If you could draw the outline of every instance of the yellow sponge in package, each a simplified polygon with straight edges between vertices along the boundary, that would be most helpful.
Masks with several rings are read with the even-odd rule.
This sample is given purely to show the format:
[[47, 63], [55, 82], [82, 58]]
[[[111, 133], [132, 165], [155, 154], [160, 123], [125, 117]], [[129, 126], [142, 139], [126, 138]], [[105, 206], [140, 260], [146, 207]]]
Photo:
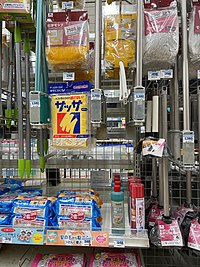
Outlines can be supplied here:
[[133, 14], [109, 15], [105, 16], [105, 59], [106, 69], [119, 68], [119, 62], [122, 61], [126, 67], [128, 67], [135, 62], [135, 50], [136, 28], [136, 13], [131, 13]]
[[88, 13], [84, 11], [75, 11], [71, 12], [56, 12], [48, 14], [47, 27], [47, 44], [46, 53], [47, 59], [49, 64], [52, 69], [60, 70], [75, 69], [84, 69], [88, 68], [89, 50], [89, 42], [88, 17]]

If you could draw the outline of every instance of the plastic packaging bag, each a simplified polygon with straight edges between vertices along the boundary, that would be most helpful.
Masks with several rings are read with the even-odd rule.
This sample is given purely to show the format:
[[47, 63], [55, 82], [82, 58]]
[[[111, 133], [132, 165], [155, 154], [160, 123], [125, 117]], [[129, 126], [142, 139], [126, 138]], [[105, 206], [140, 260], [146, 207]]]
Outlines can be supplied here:
[[189, 53], [190, 59], [192, 63], [200, 63], [200, 19], [199, 14], [200, 10], [200, 6], [194, 6], [193, 10], [192, 10], [190, 18], [189, 31]]
[[162, 219], [157, 221], [154, 227], [151, 229], [149, 238], [150, 238], [151, 243], [158, 247], [182, 247], [183, 245], [183, 241], [182, 236], [178, 223], [175, 219], [168, 217], [164, 217], [164, 215]]
[[[109, 251], [111, 252], [105, 252], [92, 254], [91, 258], [90, 259], [89, 267], [102, 267], [113, 266], [134, 267], [141, 267], [141, 265], [139, 255], [133, 252], [131, 253], [119, 252], [115, 252]], [[109, 262], [109, 266], [108, 264]]]
[[107, 76], [115, 75], [115, 69], [119, 74], [119, 63], [121, 60], [124, 64], [125, 68], [132, 67], [135, 61], [136, 46], [135, 42], [136, 38], [136, 10], [134, 4], [131, 11], [123, 9], [122, 14], [120, 14], [119, 6], [113, 4], [113, 5], [105, 7], [104, 27], [105, 35], [105, 65]]
[[69, 196], [61, 198], [58, 199], [54, 204], [54, 208], [55, 214], [60, 215], [71, 216], [71, 214], [77, 214], [77, 216], [80, 212], [84, 218], [96, 218], [100, 216], [100, 210], [96, 202], [96, 201], [93, 200], [93, 197], [86, 195], [80, 196], [82, 195], [74, 195], [76, 196], [70, 195]]
[[11, 219], [11, 225], [15, 227], [21, 227], [40, 228], [46, 228], [44, 227], [48, 226], [48, 218], [42, 218], [38, 217], [34, 214], [30, 215], [28, 213], [27, 217], [26, 215], [13, 215]]
[[84, 9], [85, 5], [85, 0], [57, 0], [57, 2], [62, 9], [62, 4], [65, 2], [73, 2], [73, 8], [78, 9]]
[[200, 230], [200, 213], [196, 218], [191, 221], [191, 223], [188, 228], [189, 228], [189, 233], [187, 245], [188, 247], [197, 251], [198, 251], [198, 255], [199, 255], [200, 247], [200, 234], [199, 236]]
[[72, 12], [60, 12], [48, 13], [47, 28], [46, 36], [47, 40], [46, 54], [49, 66], [55, 70], [65, 70], [63, 71], [74, 69], [88, 69], [89, 51], [89, 40], [88, 17], [88, 13], [84, 11], [76, 11]]
[[53, 220], [52, 221], [52, 225], [56, 227], [58, 227], [62, 229], [73, 230], [78, 230], [95, 231], [101, 231], [101, 226], [99, 222], [98, 222], [96, 218], [84, 218], [84, 214], [78, 214], [80, 215], [74, 214], [72, 215], [74, 216], [55, 216]]
[[31, 265], [31, 267], [57, 267], [55, 266], [64, 267], [85, 267], [86, 263], [86, 258], [84, 254], [51, 254], [47, 255], [37, 254], [34, 260]]
[[146, 9], [144, 12], [145, 27], [144, 48], [144, 53], [143, 60], [144, 64], [151, 63], [152, 66], [156, 64], [157, 68], [162, 67], [162, 64], [168, 63], [173, 64], [178, 53], [179, 47], [179, 30], [178, 17], [177, 4], [174, 0], [169, 7], [160, 9]]

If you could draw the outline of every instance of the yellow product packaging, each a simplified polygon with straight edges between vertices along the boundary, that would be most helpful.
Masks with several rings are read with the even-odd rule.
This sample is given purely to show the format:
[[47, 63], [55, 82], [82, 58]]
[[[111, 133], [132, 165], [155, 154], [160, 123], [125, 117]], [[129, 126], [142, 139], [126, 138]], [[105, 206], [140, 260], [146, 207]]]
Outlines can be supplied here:
[[88, 69], [89, 51], [89, 40], [88, 33], [89, 35], [88, 24], [88, 13], [84, 11], [74, 11], [72, 12], [56, 12], [48, 14], [47, 27], [47, 44], [46, 53], [48, 62], [51, 68], [55, 70], [63, 70], [65, 71], [69, 69]]
[[104, 20], [105, 40], [105, 66], [106, 70], [119, 69], [119, 63], [121, 60], [124, 64], [125, 68], [127, 68], [134, 64], [135, 60], [136, 48], [136, 13], [132, 13], [130, 14], [120, 14], [106, 15]]
[[52, 141], [53, 147], [64, 149], [76, 149], [87, 148], [89, 144], [90, 133], [89, 129], [88, 110], [88, 98], [87, 94], [81, 93], [79, 94], [73, 94], [56, 96], [52, 96], [52, 119], [53, 139]]

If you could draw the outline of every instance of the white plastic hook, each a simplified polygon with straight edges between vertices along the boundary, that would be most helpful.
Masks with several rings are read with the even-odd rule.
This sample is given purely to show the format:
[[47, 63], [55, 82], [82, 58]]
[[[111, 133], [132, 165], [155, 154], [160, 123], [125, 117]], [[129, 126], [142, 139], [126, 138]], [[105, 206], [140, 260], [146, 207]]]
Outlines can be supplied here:
[[127, 85], [126, 75], [125, 70], [124, 64], [121, 60], [119, 63], [119, 68], [120, 84], [120, 93], [119, 100], [124, 102], [123, 103], [125, 106], [127, 103], [128, 94]]

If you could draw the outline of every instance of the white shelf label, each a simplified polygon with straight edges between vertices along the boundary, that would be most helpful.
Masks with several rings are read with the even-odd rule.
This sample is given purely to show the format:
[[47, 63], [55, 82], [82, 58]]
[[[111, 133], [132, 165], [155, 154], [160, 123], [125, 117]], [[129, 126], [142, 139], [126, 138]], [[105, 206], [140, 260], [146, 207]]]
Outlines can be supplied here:
[[197, 70], [197, 79], [200, 79], [200, 70]]
[[194, 143], [194, 132], [186, 132], [184, 133], [183, 134], [183, 143]]
[[118, 239], [114, 241], [114, 247], [117, 248], [125, 248], [125, 240], [123, 239]]
[[73, 72], [64, 72], [63, 75], [63, 81], [74, 81], [75, 79], [75, 73]]
[[38, 100], [31, 100], [30, 102], [30, 106], [31, 108], [36, 107], [40, 107], [40, 101]]
[[172, 79], [173, 77], [173, 69], [170, 69], [166, 70], [161, 70], [161, 79]]
[[148, 80], [154, 81], [159, 80], [160, 80], [161, 76], [161, 72], [159, 71], [149, 71], [148, 74]]
[[74, 2], [72, 1], [68, 1], [70, 2], [62, 2], [62, 9], [65, 9], [63, 10], [68, 9], [73, 9], [74, 7]]

